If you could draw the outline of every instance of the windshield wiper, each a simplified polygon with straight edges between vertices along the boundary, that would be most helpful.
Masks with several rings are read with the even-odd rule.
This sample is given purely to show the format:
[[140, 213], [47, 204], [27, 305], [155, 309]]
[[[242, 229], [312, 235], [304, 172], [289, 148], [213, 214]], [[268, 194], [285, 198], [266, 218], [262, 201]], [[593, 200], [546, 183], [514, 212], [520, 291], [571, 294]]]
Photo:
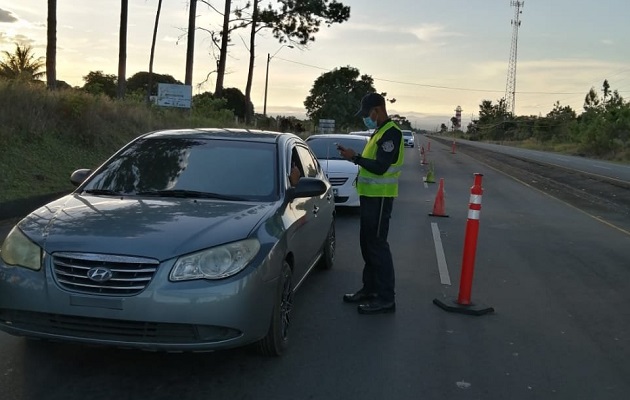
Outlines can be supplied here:
[[246, 201], [247, 199], [241, 197], [222, 194], [217, 193], [207, 192], [188, 190], [154, 190], [142, 191], [136, 192], [136, 195], [168, 197], [195, 198], [208, 198], [226, 200], [242, 201]]
[[109, 189], [87, 189], [82, 192], [88, 194], [101, 195], [122, 196], [123, 194], [119, 192]]

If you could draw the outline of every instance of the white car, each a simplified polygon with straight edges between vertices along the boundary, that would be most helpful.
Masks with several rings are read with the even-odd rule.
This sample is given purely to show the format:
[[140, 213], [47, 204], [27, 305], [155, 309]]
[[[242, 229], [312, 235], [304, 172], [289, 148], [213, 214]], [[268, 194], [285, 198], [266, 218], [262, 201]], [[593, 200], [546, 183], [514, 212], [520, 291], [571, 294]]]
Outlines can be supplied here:
[[412, 147], [412, 149], [415, 145], [415, 141], [413, 132], [410, 130], [402, 130], [403, 138], [405, 147]]
[[357, 153], [362, 153], [365, 146], [369, 140], [368, 136], [348, 134], [319, 134], [310, 136], [305, 140], [318, 160], [329, 181], [333, 188], [334, 197], [336, 206], [359, 207], [359, 197], [356, 188], [356, 182], [358, 175], [359, 167], [353, 163], [346, 160], [341, 157], [337, 148], [337, 144], [347, 148], [351, 148]]

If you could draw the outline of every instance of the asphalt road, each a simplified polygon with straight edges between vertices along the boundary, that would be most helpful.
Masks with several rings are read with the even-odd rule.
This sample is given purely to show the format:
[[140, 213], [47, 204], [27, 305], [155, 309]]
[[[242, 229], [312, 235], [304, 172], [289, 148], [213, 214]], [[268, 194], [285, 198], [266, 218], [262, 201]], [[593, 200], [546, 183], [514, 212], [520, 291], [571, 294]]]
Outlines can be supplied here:
[[[280, 359], [263, 358], [246, 349], [200, 354], [165, 354], [30, 341], [0, 333], [0, 396], [1, 400], [148, 399], [271, 399], [275, 400], [334, 399], [623, 399], [630, 391], [630, 248], [630, 236], [577, 209], [517, 181], [460, 153], [451, 154], [448, 146], [433, 142], [427, 158], [434, 163], [436, 180], [444, 178], [448, 218], [430, 217], [438, 185], [422, 183], [428, 166], [421, 166], [418, 148], [407, 149], [405, 165], [390, 227], [390, 241], [397, 273], [397, 313], [392, 315], [360, 316], [354, 306], [342, 303], [341, 294], [358, 289], [362, 264], [358, 236], [358, 214], [340, 211], [337, 224], [338, 250], [334, 269], [314, 272], [296, 294], [290, 351]], [[457, 296], [470, 189], [475, 171], [483, 174], [483, 199], [471, 300], [494, 307], [495, 313], [477, 317], [446, 312], [432, 303], [435, 298], [450, 301]], [[438, 268], [441, 249], [452, 285], [443, 285]], [[416, 144], [427, 140], [418, 135]]]
[[566, 155], [555, 153], [532, 150], [515, 147], [496, 144], [458, 139], [457, 142], [472, 146], [534, 160], [575, 170], [619, 180], [625, 183], [630, 183], [630, 165], [615, 163], [576, 156]]

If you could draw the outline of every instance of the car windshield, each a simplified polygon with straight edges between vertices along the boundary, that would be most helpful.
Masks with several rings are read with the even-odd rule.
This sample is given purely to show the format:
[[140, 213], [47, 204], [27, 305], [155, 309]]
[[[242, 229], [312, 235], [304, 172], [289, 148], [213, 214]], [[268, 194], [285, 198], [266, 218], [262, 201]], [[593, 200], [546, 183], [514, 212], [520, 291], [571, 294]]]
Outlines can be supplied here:
[[361, 153], [363, 150], [367, 141], [359, 138], [339, 137], [336, 138], [311, 136], [307, 139], [307, 143], [317, 158], [321, 160], [327, 160], [342, 159], [336, 146], [337, 143], [346, 148], [351, 148], [357, 153]]
[[413, 135], [411, 131], [402, 131], [403, 135], [407, 137], [412, 137]]
[[277, 198], [277, 166], [275, 145], [268, 143], [222, 140], [181, 138], [149, 138], [138, 140], [108, 161], [82, 189], [87, 193], [106, 195], [136, 195], [170, 197], [215, 198], [233, 200], [269, 201]]

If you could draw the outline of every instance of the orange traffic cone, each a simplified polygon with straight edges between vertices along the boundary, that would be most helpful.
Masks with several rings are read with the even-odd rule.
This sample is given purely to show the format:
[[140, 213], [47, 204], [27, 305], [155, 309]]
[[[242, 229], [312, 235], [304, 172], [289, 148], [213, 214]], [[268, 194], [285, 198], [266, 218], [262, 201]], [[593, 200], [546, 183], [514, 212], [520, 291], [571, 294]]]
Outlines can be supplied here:
[[421, 165], [425, 165], [427, 164], [425, 154], [424, 146], [422, 146], [421, 149], [420, 154], [421, 152]]
[[431, 216], [448, 217], [445, 211], [444, 187], [444, 179], [440, 178], [438, 189], [434, 203], [433, 212], [429, 214]]

